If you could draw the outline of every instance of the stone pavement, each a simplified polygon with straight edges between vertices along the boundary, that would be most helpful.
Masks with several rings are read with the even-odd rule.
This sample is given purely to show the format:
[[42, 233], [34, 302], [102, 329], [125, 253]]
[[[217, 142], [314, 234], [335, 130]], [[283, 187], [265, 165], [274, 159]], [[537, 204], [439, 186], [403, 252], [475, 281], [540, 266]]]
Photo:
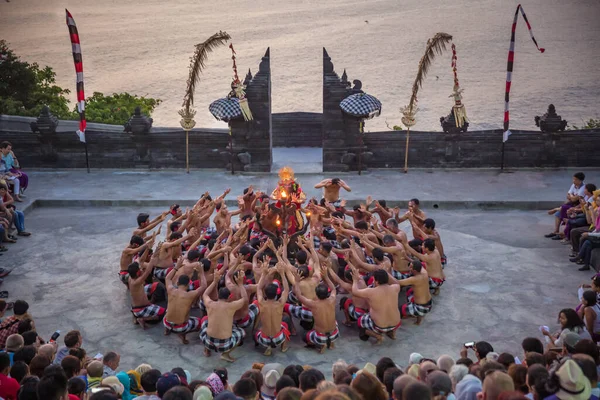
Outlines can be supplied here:
[[[139, 207], [70, 207], [66, 208], [40, 208], [31, 211], [26, 219], [27, 228], [34, 233], [30, 238], [20, 238], [0, 259], [1, 266], [15, 269], [5, 280], [2, 289], [10, 292], [9, 300], [24, 299], [30, 303], [38, 332], [46, 339], [58, 328], [64, 333], [72, 329], [80, 329], [84, 338], [83, 346], [90, 355], [115, 350], [121, 354], [121, 368], [126, 370], [146, 361], [163, 371], [178, 366], [190, 370], [193, 377], [203, 379], [217, 366], [226, 366], [234, 380], [254, 362], [280, 362], [285, 365], [292, 363], [317, 367], [329, 375], [332, 362], [340, 358], [361, 366], [367, 361], [376, 362], [381, 356], [389, 356], [401, 366], [406, 366], [410, 352], [417, 351], [428, 357], [435, 357], [445, 353], [457, 357], [462, 343], [474, 340], [488, 340], [498, 352], [509, 351], [520, 356], [520, 341], [527, 336], [541, 337], [537, 326], [548, 325], [555, 329], [558, 310], [577, 305], [577, 286], [590, 280], [592, 273], [578, 272], [576, 265], [567, 261], [567, 247], [542, 237], [553, 221], [544, 212], [499, 210], [433, 211], [429, 213], [437, 222], [449, 260], [446, 270], [447, 280], [434, 302], [433, 310], [418, 327], [411, 321], [404, 321], [396, 341], [387, 340], [379, 347], [359, 341], [356, 328], [340, 326], [341, 336], [336, 348], [322, 355], [304, 348], [300, 337], [294, 337], [290, 349], [285, 355], [275, 350], [273, 358], [264, 357], [248, 337], [243, 347], [233, 351], [239, 361], [231, 365], [214, 356], [209, 359], [204, 358], [197, 333], [189, 335], [190, 345], [181, 345], [176, 336], [164, 337], [162, 326], [153, 326], [145, 331], [132, 324], [129, 295], [117, 276], [119, 257], [131, 234]], [[142, 208], [154, 216], [163, 208]], [[338, 321], [344, 316], [338, 311]]]
[[[323, 174], [296, 174], [297, 178], [307, 196], [321, 198], [321, 191], [312, 187], [323, 179], [337, 176], [345, 180], [352, 188], [352, 193], [342, 192], [342, 196], [353, 204], [371, 195], [378, 199], [385, 199], [392, 205], [398, 204], [403, 205], [413, 197], [418, 197], [426, 208], [438, 206], [443, 209], [483, 208], [545, 209], [563, 200], [576, 170], [539, 171], [520, 171], [509, 173], [487, 170], [412, 170], [407, 174], [397, 171], [380, 170], [368, 172], [360, 176], [355, 173]], [[251, 184], [256, 188], [270, 193], [276, 186], [278, 179], [276, 174], [232, 174], [222, 171], [200, 170], [187, 174], [183, 171], [94, 170], [89, 174], [84, 171], [53, 170], [49, 171], [29, 171], [30, 183], [24, 208], [36, 199], [43, 200], [42, 205], [61, 205], [65, 206], [82, 205], [112, 205], [129, 206], [137, 204], [163, 206], [176, 201], [186, 205], [196, 200], [205, 190], [216, 196], [227, 188], [233, 189], [229, 198], [230, 202]], [[587, 182], [596, 182], [600, 187], [600, 170], [586, 170]]]

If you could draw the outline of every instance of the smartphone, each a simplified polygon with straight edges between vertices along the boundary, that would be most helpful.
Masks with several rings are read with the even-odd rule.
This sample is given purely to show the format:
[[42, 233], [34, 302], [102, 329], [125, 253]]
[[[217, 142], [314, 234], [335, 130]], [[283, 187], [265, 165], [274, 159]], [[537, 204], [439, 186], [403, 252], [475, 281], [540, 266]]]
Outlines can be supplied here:
[[473, 348], [475, 344], [475, 342], [466, 342], [465, 344], [464, 342], [464, 347], [469, 348]]
[[97, 353], [94, 357], [94, 359], [98, 360], [102, 360], [103, 359], [103, 355], [101, 353]]
[[60, 335], [60, 330], [58, 330], [54, 332], [50, 339], [50, 342], [55, 342], [58, 338]]

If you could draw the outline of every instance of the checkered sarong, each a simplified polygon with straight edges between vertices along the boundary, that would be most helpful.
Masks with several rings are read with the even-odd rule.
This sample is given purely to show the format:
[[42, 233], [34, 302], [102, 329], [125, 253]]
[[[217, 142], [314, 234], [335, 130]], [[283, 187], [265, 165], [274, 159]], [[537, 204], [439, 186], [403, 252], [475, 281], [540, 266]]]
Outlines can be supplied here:
[[164, 281], [169, 272], [174, 268], [171, 267], [169, 268], [155, 268], [154, 272], [153, 273], [155, 278]]
[[154, 304], [149, 304], [151, 305], [140, 307], [132, 307], [131, 311], [136, 318], [147, 318], [161, 316], [165, 314], [166, 310], [165, 308], [159, 306]]
[[255, 342], [264, 347], [268, 347], [275, 348], [279, 346], [285, 342], [285, 341], [290, 339], [290, 334], [288, 326], [285, 322], [281, 322], [281, 331], [277, 336], [273, 337], [265, 336], [261, 329], [255, 333], [254, 338]]
[[341, 305], [343, 309], [347, 312], [349, 316], [351, 321], [356, 321], [363, 315], [367, 313], [367, 311], [361, 308], [357, 308], [353, 303], [353, 300], [350, 298], [343, 297], [345, 298], [342, 298]]
[[145, 285], [144, 287], [144, 291], [147, 297], [151, 297], [152, 295], [156, 290], [159, 284], [159, 282], [153, 282], [155, 283]]
[[429, 286], [430, 290], [433, 290], [441, 287], [445, 281], [444, 279], [429, 277]]
[[332, 332], [322, 333], [318, 332], [314, 329], [307, 332], [305, 337], [306, 343], [317, 346], [328, 346], [333, 342], [339, 338], [339, 331], [338, 326], [336, 321], [336, 328]]
[[374, 323], [370, 315], [370, 313], [366, 313], [359, 318], [357, 322], [358, 327], [380, 334], [388, 333], [394, 331], [400, 327], [401, 323], [400, 321], [396, 326], [386, 327], [380, 327]]
[[308, 309], [302, 306], [293, 305], [286, 303], [284, 307], [284, 312], [301, 320], [307, 322], [314, 322], [314, 318], [312, 312]]
[[240, 328], [244, 329], [250, 326], [253, 326], [256, 319], [260, 312], [257, 302], [254, 302], [249, 305], [248, 309], [248, 313], [246, 317], [240, 320], [234, 322], [235, 325]]
[[447, 258], [445, 255], [441, 257], [441, 263], [443, 270], [447, 265]]
[[118, 275], [120, 280], [123, 284], [128, 285], [129, 280], [130, 276], [128, 272], [129, 271], [120, 271]]
[[196, 317], [190, 317], [186, 323], [176, 325], [170, 322], [163, 318], [163, 325], [172, 332], [176, 333], [183, 334], [198, 330], [200, 326], [200, 319]]
[[409, 271], [405, 273], [392, 269], [391, 273], [393, 277], [397, 280], [401, 280], [406, 279], [412, 276], [412, 273]]
[[239, 100], [235, 97], [227, 97], [216, 100], [209, 105], [209, 110], [214, 117], [218, 120], [227, 122], [231, 120], [242, 116], [242, 111], [239, 104]]
[[296, 296], [293, 292], [294, 291], [289, 291], [288, 298], [287, 302], [293, 305], [300, 305], [300, 302]]
[[199, 337], [204, 344], [207, 349], [217, 352], [227, 352], [231, 350], [240, 344], [244, 338], [246, 334], [244, 330], [234, 325], [232, 328], [232, 337], [225, 339], [218, 339], [210, 337], [207, 333], [208, 325], [208, 317], [204, 317], [202, 321]]
[[381, 103], [377, 98], [365, 93], [356, 93], [347, 97], [340, 102], [340, 107], [344, 113], [349, 114], [356, 117], [360, 117], [369, 119], [376, 116], [380, 115], [382, 107]]
[[414, 297], [412, 294], [408, 296], [408, 302], [402, 306], [401, 311], [402, 316], [406, 316], [409, 315], [417, 317], [423, 317], [431, 311], [432, 307], [432, 300], [425, 304], [416, 304], [414, 301]]

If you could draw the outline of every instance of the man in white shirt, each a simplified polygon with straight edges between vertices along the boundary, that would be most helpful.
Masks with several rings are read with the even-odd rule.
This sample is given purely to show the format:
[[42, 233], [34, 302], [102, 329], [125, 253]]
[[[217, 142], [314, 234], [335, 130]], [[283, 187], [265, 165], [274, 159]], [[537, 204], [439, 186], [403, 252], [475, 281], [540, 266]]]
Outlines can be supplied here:
[[548, 211], [548, 215], [555, 215], [555, 227], [554, 231], [544, 236], [554, 240], [558, 240], [562, 238], [560, 231], [560, 225], [562, 224], [563, 220], [567, 218], [567, 210], [579, 203], [579, 198], [584, 197], [585, 183], [584, 184], [585, 174], [582, 172], [576, 172], [573, 177], [573, 183], [567, 193], [566, 202], [559, 207]]

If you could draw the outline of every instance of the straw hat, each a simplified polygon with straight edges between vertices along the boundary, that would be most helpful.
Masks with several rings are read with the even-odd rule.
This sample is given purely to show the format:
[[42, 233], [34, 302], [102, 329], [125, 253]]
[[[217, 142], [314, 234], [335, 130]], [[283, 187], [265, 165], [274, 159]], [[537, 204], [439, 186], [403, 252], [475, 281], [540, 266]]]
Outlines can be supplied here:
[[562, 400], [586, 400], [590, 398], [591, 394], [591, 385], [588, 379], [575, 361], [568, 359], [565, 363], [561, 365], [555, 374], [558, 379], [559, 390], [556, 394], [557, 397]]

